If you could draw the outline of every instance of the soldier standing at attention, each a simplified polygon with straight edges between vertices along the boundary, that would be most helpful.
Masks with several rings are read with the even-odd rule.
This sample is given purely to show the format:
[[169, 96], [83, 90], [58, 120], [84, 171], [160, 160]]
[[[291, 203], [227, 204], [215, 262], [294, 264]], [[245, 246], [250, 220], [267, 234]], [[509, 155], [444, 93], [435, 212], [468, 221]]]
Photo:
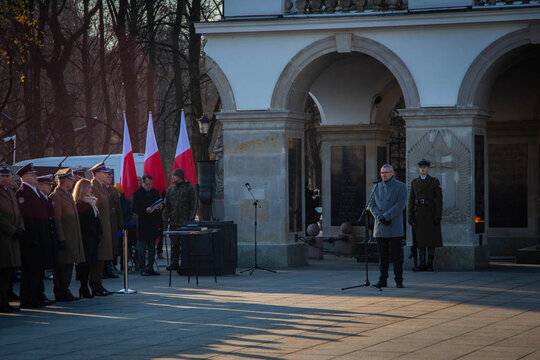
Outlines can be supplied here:
[[45, 251], [47, 244], [50, 244], [50, 233], [47, 209], [42, 195], [37, 188], [38, 181], [36, 172], [33, 167], [32, 162], [20, 168], [17, 172], [22, 181], [22, 186], [17, 190], [16, 195], [19, 209], [23, 218], [26, 232], [24, 238], [20, 243], [22, 266], [22, 273], [20, 287], [20, 302], [22, 308], [38, 308], [46, 305], [43, 300], [42, 285], [43, 270], [52, 260], [46, 258], [47, 251]]
[[24, 224], [19, 210], [14, 192], [10, 189], [13, 179], [13, 175], [11, 170], [5, 163], [0, 168], [0, 313], [7, 313], [17, 311], [17, 308], [10, 306], [9, 302], [9, 298], [11, 291], [11, 280], [12, 274], [16, 267], [21, 265], [20, 247], [19, 242], [23, 240], [24, 232]]
[[90, 268], [89, 277], [89, 284], [93, 295], [98, 296], [105, 296], [113, 294], [105, 289], [102, 284], [102, 276], [104, 268], [106, 262], [113, 260], [113, 243], [112, 236], [110, 203], [109, 193], [106, 187], [110, 182], [107, 170], [104, 163], [100, 162], [88, 170], [94, 175], [91, 181], [93, 194], [97, 199], [96, 206], [97, 204], [99, 220], [102, 226], [102, 238], [98, 245], [98, 264]]
[[71, 193], [75, 182], [70, 168], [65, 168], [57, 171], [55, 175], [57, 179], [58, 184], [54, 192], [50, 196], [53, 201], [55, 216], [57, 233], [59, 241], [58, 254], [58, 263], [54, 270], [54, 290], [56, 301], [72, 301], [80, 299], [72, 294], [70, 290], [70, 285], [74, 264], [85, 262], [84, 247], [80, 227], [79, 218], [75, 202]]
[[394, 277], [397, 288], [403, 288], [403, 251], [401, 246], [401, 242], [404, 236], [403, 213], [407, 202], [406, 185], [402, 182], [395, 179], [393, 167], [388, 164], [381, 166], [380, 173], [382, 181], [378, 183], [373, 190], [373, 198], [368, 204], [368, 209], [375, 218], [375, 224], [373, 236], [376, 240], [379, 254], [379, 261], [380, 275], [379, 280], [374, 286], [379, 288], [387, 286], [387, 281], [389, 265], [389, 251], [391, 254], [393, 262]]
[[[442, 247], [442, 241], [441, 228], [440, 224], [442, 215], [442, 191], [440, 183], [438, 179], [428, 175], [431, 163], [423, 158], [418, 164], [419, 177], [412, 180], [410, 194], [408, 203], [409, 211], [409, 224], [414, 227], [416, 235], [416, 241], [420, 256], [419, 266], [412, 270], [419, 271], [433, 271], [433, 264], [435, 247]], [[428, 253], [427, 264], [425, 252], [426, 247]]]
[[[178, 168], [174, 170], [172, 178], [173, 184], [168, 187], [165, 192], [162, 214], [163, 223], [166, 230], [169, 227], [174, 228], [182, 226], [186, 221], [191, 220], [195, 204], [195, 191], [188, 181], [184, 179], [184, 171]], [[178, 236], [172, 237], [171, 264], [166, 270], [179, 270], [180, 244], [180, 240]]]

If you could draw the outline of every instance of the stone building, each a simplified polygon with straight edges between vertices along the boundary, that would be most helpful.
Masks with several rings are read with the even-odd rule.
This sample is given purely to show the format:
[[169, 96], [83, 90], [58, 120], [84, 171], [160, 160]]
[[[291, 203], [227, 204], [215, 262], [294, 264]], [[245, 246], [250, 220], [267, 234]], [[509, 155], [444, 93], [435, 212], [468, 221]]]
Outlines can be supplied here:
[[338, 234], [341, 221], [351, 221], [362, 234], [362, 224], [354, 224], [369, 195], [381, 164], [391, 162], [408, 185], [416, 175], [416, 164], [422, 157], [432, 161], [432, 174], [442, 181], [444, 204], [442, 225], [444, 247], [437, 250], [438, 269], [473, 269], [487, 266], [490, 255], [515, 255], [516, 249], [538, 243], [540, 222], [540, 1], [404, 0], [341, 1], [225, 0], [225, 19], [197, 24], [197, 31], [206, 38], [206, 65], [222, 99], [223, 106], [218, 118], [223, 126], [224, 218], [238, 223], [239, 266], [251, 266], [253, 256], [253, 201], [244, 184], [250, 183], [254, 196], [260, 199], [258, 211], [258, 253], [260, 265], [274, 267], [296, 266], [307, 263], [305, 247], [293, 240], [306, 229], [303, 223], [305, 128], [312, 117], [306, 112], [306, 99], [315, 103], [320, 121], [316, 128], [321, 140], [323, 231], [325, 236]]

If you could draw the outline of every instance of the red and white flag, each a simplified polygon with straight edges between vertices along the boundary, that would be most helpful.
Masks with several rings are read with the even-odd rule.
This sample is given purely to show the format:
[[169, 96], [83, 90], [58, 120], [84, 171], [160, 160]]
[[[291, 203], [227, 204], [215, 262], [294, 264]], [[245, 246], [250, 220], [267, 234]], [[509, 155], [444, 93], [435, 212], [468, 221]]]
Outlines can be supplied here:
[[123, 150], [122, 155], [122, 162], [120, 178], [120, 183], [127, 199], [131, 198], [133, 192], [137, 190], [139, 186], [138, 184], [136, 171], [133, 153], [127, 122], [126, 116], [125, 112], [123, 113], [124, 121]]
[[148, 174], [152, 176], [153, 180], [153, 187], [158, 190], [160, 194], [167, 189], [167, 185], [162, 164], [160, 157], [154, 132], [152, 117], [152, 113], [150, 111], [147, 132], [145, 152], [144, 170], [144, 174]]
[[188, 180], [193, 185], [197, 184], [197, 176], [195, 168], [194, 160], [188, 136], [184, 111], [181, 111], [181, 121], [180, 132], [174, 160], [173, 171], [178, 168], [184, 169], [185, 179]]

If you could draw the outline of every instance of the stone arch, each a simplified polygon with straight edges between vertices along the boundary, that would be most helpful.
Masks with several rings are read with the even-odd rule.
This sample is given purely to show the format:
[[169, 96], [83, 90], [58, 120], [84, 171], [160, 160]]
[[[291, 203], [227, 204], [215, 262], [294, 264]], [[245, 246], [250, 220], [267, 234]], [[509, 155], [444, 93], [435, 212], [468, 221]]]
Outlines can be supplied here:
[[[393, 74], [402, 90], [406, 106], [413, 108], [420, 107], [420, 100], [417, 88], [411, 73], [403, 61], [393, 52], [385, 46], [371, 39], [350, 34], [335, 34], [315, 42], [298, 52], [289, 62], [281, 74], [275, 86], [271, 101], [271, 110], [286, 110], [303, 111], [305, 97], [318, 72], [326, 67], [332, 61], [332, 57], [327, 57], [325, 61], [325, 55], [343, 53], [361, 53], [372, 57], [381, 63]], [[342, 41], [349, 35], [349, 43]]]
[[532, 33], [540, 33], [540, 25], [532, 25], [527, 28], [521, 29], [508, 34], [495, 41], [486, 48], [475, 58], [464, 77], [458, 95], [457, 106], [481, 106], [485, 105], [485, 94], [490, 88], [499, 72], [505, 65], [505, 61], [499, 61], [513, 50], [526, 45], [532, 44]]
[[206, 55], [205, 60], [208, 75], [212, 81], [213, 81], [220, 96], [222, 104], [222, 111], [227, 112], [231, 112], [236, 111], [236, 106], [234, 94], [231, 86], [226, 76], [219, 66], [210, 56]]

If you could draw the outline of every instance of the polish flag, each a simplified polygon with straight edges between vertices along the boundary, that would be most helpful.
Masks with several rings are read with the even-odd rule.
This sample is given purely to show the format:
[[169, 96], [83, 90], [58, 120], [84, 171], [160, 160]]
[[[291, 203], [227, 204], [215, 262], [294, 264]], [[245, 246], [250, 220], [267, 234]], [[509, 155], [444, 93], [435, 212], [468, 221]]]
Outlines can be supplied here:
[[138, 184], [136, 171], [133, 153], [127, 122], [126, 116], [125, 112], [123, 113], [124, 121], [123, 150], [122, 155], [122, 162], [120, 178], [120, 183], [127, 199], [131, 198], [133, 192], [137, 190], [139, 186]]
[[158, 149], [154, 132], [152, 117], [152, 113], [150, 111], [147, 132], [145, 152], [144, 169], [144, 174], [148, 174], [152, 176], [153, 180], [153, 187], [158, 190], [160, 194], [167, 189], [167, 184], [166, 182], [163, 168]]
[[178, 168], [183, 169], [185, 174], [185, 179], [190, 181], [189, 182], [193, 185], [197, 184], [197, 176], [194, 161], [187, 131], [186, 122], [184, 112], [183, 110], [181, 113], [181, 120], [180, 133], [176, 150], [174, 163], [173, 167], [173, 171]]

